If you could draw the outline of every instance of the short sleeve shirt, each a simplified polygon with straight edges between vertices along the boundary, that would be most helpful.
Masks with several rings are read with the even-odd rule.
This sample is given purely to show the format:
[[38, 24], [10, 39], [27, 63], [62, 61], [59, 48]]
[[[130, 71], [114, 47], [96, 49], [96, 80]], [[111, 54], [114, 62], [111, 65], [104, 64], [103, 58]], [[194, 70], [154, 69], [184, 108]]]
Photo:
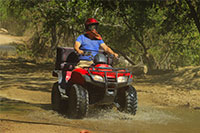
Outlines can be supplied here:
[[[80, 45], [80, 50], [87, 51], [91, 51], [92, 55], [95, 56], [98, 52], [101, 44], [105, 43], [104, 42], [103, 40], [91, 40], [91, 39], [87, 37], [83, 34], [84, 35], [80, 35], [77, 39], [76, 41], [80, 42], [81, 46]], [[91, 60], [90, 56], [86, 56], [80, 55], [80, 60], [86, 60], [91, 61]]]

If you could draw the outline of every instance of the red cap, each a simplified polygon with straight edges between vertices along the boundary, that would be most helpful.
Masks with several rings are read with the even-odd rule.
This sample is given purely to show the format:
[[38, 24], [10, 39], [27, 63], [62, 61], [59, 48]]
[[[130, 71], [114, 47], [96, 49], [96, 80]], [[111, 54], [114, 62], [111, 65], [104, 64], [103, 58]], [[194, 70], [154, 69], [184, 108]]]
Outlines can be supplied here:
[[88, 18], [86, 22], [85, 21], [85, 25], [95, 24], [99, 24], [97, 20], [93, 18]]

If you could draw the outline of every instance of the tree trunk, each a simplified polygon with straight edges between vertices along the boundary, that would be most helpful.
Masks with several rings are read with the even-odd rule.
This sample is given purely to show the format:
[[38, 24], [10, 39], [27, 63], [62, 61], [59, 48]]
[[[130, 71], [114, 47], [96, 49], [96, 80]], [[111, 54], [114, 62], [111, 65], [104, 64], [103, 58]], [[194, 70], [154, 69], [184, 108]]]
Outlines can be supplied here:
[[195, 23], [195, 25], [196, 25], [199, 32], [200, 34], [200, 23], [199, 19], [197, 15], [197, 12], [196, 12], [194, 7], [191, 2], [191, 0], [186, 0], [187, 3], [190, 9], [191, 14], [193, 19], [194, 19]]
[[130, 64], [135, 65], [135, 63], [124, 53], [119, 50], [115, 49], [112, 48], [112, 49], [123, 56]]
[[51, 44], [51, 50], [54, 50], [55, 49], [56, 41], [57, 43], [57, 38], [56, 33], [57, 35], [56, 30], [56, 25], [53, 25], [51, 29], [51, 39], [52, 37]]

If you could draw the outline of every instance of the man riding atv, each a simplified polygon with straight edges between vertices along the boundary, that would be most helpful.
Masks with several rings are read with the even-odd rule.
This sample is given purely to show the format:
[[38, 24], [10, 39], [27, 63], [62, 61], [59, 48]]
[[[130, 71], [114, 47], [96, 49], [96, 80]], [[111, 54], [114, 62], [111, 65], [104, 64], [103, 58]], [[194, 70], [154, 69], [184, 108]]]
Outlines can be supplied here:
[[74, 48], [80, 56], [80, 58], [79, 56], [80, 61], [76, 67], [76, 68], [83, 67], [89, 67], [93, 62], [90, 56], [85, 56], [84, 53], [86, 51], [91, 51], [93, 58], [98, 52], [100, 47], [107, 53], [111, 54], [112, 56], [113, 54], [116, 59], [118, 56], [118, 54], [114, 52], [106, 45], [102, 39], [102, 37], [98, 34], [97, 29], [99, 24], [97, 20], [93, 18], [89, 18], [85, 23], [85, 27], [86, 33], [79, 36], [76, 41], [74, 47]]
[[[96, 31], [98, 24], [97, 20], [91, 18], [86, 21], [85, 25], [86, 29], [86, 33], [78, 37], [75, 43], [74, 48], [66, 47], [58, 47], [57, 51], [55, 69], [52, 75], [58, 77], [58, 81], [54, 83], [52, 88], [51, 99], [52, 109], [56, 111], [60, 112], [64, 111], [68, 117], [73, 118], [84, 118], [87, 114], [89, 109], [89, 105], [104, 105], [102, 106], [116, 105], [117, 109], [121, 111], [135, 115], [137, 110], [137, 94], [136, 89], [132, 86], [133, 76], [131, 72], [126, 69], [122, 68], [115, 68], [111, 66], [112, 58], [105, 53], [112, 54], [116, 58], [119, 56], [109, 48], [103, 41], [100, 35]], [[106, 53], [99, 51], [100, 46]]]

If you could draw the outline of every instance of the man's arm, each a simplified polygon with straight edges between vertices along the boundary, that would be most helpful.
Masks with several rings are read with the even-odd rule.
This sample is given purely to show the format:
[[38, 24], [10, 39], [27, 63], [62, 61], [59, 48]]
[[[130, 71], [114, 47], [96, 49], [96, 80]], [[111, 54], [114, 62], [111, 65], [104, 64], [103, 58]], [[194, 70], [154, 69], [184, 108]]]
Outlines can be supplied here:
[[118, 54], [116, 53], [104, 43], [103, 42], [100, 46], [104, 49], [104, 51], [111, 54], [115, 56], [115, 58], [118, 58]]
[[81, 45], [80, 42], [76, 41], [74, 47], [74, 49], [79, 53], [77, 54], [82, 54], [80, 55], [84, 54], [84, 51], [79, 49]]

